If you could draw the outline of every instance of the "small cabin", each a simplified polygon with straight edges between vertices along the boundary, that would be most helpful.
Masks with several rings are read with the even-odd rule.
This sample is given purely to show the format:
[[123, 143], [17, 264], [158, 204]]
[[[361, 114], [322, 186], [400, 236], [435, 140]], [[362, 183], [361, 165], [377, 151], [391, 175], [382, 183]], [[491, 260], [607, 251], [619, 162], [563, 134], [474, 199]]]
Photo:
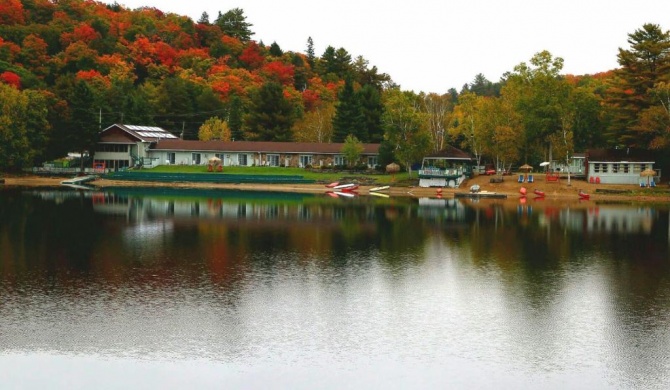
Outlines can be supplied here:
[[[590, 182], [608, 184], [624, 184], [639, 185], [647, 182], [647, 178], [641, 176], [641, 173], [647, 169], [653, 169], [655, 162], [650, 152], [645, 150], [638, 150], [630, 148], [621, 148], [623, 149], [600, 150], [589, 150], [586, 154], [586, 169], [587, 175], [586, 179]], [[656, 170], [656, 176], [650, 179], [657, 183], [660, 179], [660, 170]]]

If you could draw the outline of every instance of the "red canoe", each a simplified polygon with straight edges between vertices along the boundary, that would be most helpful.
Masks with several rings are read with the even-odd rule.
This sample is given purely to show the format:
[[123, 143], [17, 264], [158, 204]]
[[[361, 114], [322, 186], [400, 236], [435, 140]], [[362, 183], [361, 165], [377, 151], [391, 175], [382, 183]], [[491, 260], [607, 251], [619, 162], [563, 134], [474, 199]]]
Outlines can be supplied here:
[[544, 197], [545, 196], [545, 192], [537, 189], [535, 189], [534, 192], [534, 194], [540, 197]]
[[589, 199], [590, 197], [590, 195], [588, 193], [582, 192], [580, 189], [579, 194], [580, 199]]

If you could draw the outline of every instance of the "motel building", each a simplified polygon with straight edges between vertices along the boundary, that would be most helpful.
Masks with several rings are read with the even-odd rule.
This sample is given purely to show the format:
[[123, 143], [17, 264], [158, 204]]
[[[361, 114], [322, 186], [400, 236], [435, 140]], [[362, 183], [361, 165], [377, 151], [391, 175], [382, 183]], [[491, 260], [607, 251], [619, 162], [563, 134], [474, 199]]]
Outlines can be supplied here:
[[[270, 166], [301, 167], [340, 166], [349, 165], [342, 153], [343, 143], [274, 142], [230, 141], [213, 140], [209, 141], [183, 140], [171, 133], [159, 127], [118, 124], [114, 124], [103, 130], [94, 155], [94, 166], [98, 169], [113, 171], [136, 167], [151, 168], [161, 165], [208, 165], [209, 159], [213, 157], [219, 158], [224, 166]], [[363, 144], [364, 149], [361, 154], [359, 163], [364, 163], [371, 169], [378, 165], [379, 144]]]

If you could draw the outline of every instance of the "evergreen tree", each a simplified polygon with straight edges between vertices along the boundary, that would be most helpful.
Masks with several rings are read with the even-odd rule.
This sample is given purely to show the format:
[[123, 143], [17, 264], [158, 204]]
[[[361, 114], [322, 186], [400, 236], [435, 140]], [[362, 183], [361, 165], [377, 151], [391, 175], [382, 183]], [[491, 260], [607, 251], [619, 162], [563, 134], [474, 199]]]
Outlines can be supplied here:
[[612, 120], [609, 131], [610, 139], [614, 139], [617, 145], [626, 146], [648, 147], [653, 139], [653, 133], [646, 131], [645, 126], [640, 126], [640, 120], [644, 113], [654, 105], [653, 98], [651, 92], [657, 83], [670, 80], [670, 32], [663, 32], [659, 26], [654, 24], [645, 24], [629, 36], [630, 49], [626, 50], [619, 48], [618, 62], [621, 67], [615, 71], [615, 77], [611, 88], [608, 92], [608, 102], [614, 107]]
[[315, 61], [315, 57], [314, 44], [312, 39], [310, 35], [307, 41], [307, 50], [306, 48], [307, 61], [311, 68], [314, 69]]
[[240, 97], [236, 95], [233, 95], [230, 100], [230, 105], [228, 119], [228, 125], [230, 129], [231, 133], [231, 139], [234, 141], [240, 141], [245, 139], [244, 134], [242, 127], [243, 123], [242, 119], [243, 111], [242, 101]]
[[282, 50], [279, 45], [275, 42], [274, 42], [270, 45], [269, 54], [275, 57], [280, 57], [284, 54]]
[[365, 119], [356, 95], [353, 88], [353, 83], [351, 79], [347, 79], [342, 90], [338, 95], [338, 102], [335, 115], [333, 119], [333, 142], [340, 143], [344, 141], [349, 134], [355, 135], [359, 133], [360, 129], [363, 125]]
[[238, 8], [230, 10], [224, 14], [219, 13], [215, 23], [221, 30], [224, 34], [238, 39], [243, 42], [248, 42], [253, 34], [250, 29], [253, 25], [247, 22], [242, 9]]
[[[92, 152], [98, 139], [99, 128], [96, 104], [94, 95], [87, 83], [81, 80], [76, 82], [68, 100], [71, 109], [69, 123], [70, 127], [70, 131], [68, 139], [71, 146], [83, 156], [86, 151]], [[83, 157], [80, 161], [80, 168], [83, 172], [84, 164]]]
[[303, 91], [307, 89], [308, 79], [307, 75], [308, 73], [304, 62], [302, 57], [297, 54], [293, 54], [292, 63], [294, 66], [294, 85], [295, 89], [299, 91]]
[[371, 84], [367, 84], [360, 89], [356, 94], [360, 107], [363, 118], [363, 122], [356, 133], [356, 137], [363, 142], [368, 143], [379, 143], [383, 140], [384, 132], [381, 119], [383, 114], [384, 108], [379, 91]]
[[251, 102], [251, 108], [246, 123], [249, 133], [254, 140], [261, 141], [268, 141], [287, 142], [292, 141], [292, 127], [295, 120], [295, 107], [284, 95], [282, 86], [275, 82], [268, 82], [261, 87], [253, 96]]
[[196, 23], [208, 25], [210, 24], [209, 16], [207, 12], [203, 12], [200, 18]]

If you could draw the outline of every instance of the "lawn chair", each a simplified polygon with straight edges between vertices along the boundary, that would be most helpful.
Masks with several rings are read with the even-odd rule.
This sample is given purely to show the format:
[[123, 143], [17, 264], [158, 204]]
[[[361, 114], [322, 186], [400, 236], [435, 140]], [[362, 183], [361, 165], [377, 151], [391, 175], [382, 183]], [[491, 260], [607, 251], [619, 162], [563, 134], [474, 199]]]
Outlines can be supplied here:
[[656, 187], [655, 181], [653, 180], [651, 180], [650, 183], [650, 187]]
[[519, 183], [523, 183], [524, 181], [524, 175], [519, 175], [518, 182]]
[[534, 182], [534, 178], [533, 175], [529, 175], [528, 178], [528, 183], [532, 183]]

